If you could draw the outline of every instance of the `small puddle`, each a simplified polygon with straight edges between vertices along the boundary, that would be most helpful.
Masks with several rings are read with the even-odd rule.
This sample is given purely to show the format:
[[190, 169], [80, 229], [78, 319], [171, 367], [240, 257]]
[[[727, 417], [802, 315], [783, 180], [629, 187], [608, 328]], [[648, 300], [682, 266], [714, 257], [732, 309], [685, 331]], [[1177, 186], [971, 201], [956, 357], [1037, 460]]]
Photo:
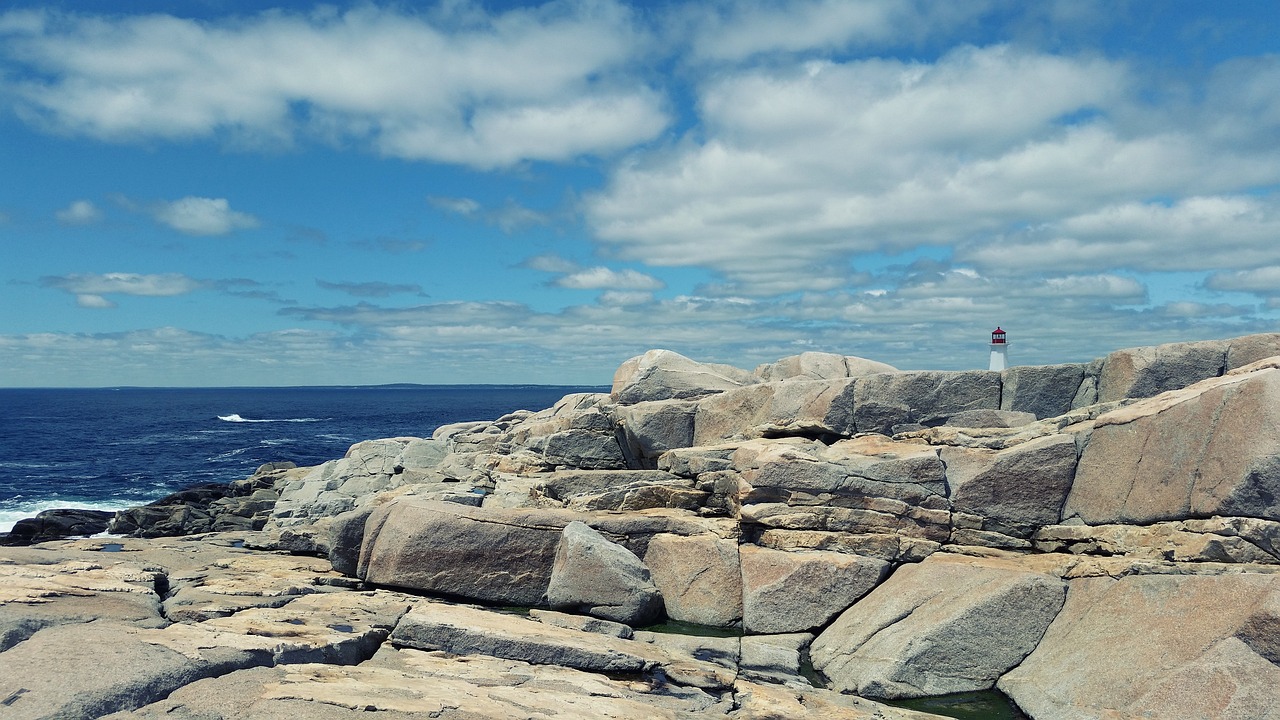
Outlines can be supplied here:
[[106, 543], [97, 549], [98, 551], [105, 552], [119, 552], [123, 551], [124, 545], [120, 543]]
[[354, 632], [353, 626], [345, 624], [334, 624], [327, 627], [338, 632], [345, 633], [350, 633]]
[[1006, 696], [997, 690], [989, 690], [940, 696], [900, 700], [883, 700], [884, 704], [946, 716], [963, 720], [1029, 720], [1028, 716], [1018, 709], [1016, 705]]

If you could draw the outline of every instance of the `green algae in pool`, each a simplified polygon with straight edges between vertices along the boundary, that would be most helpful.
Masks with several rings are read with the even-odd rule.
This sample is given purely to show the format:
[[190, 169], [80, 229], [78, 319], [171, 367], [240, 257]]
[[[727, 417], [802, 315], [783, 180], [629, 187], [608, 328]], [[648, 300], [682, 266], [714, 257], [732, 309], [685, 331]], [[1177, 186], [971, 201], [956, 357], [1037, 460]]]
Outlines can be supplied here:
[[971, 693], [959, 693], [930, 697], [917, 697], [910, 700], [882, 700], [883, 704], [952, 717], [961, 720], [1030, 720], [1012, 701], [999, 691], [980, 691]]
[[997, 690], [989, 690], [904, 700], [881, 700], [884, 704], [965, 720], [1030, 720], [1005, 696]]

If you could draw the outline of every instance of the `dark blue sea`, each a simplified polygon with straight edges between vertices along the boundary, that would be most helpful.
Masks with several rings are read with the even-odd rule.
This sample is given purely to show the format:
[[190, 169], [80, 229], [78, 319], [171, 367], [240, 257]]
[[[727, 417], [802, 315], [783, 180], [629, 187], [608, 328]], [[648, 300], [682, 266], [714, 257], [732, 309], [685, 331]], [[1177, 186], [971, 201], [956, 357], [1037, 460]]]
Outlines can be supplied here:
[[398, 436], [429, 437], [439, 425], [470, 420], [491, 420], [518, 409], [547, 409], [567, 393], [608, 390], [600, 387], [484, 386], [435, 386], [163, 389], [145, 388], [91, 389], [0, 389], [0, 532], [9, 530], [15, 521], [53, 507], [120, 509], [146, 503], [194, 484], [231, 481], [249, 476], [261, 463], [288, 460], [307, 467], [342, 457], [350, 445], [361, 440]]

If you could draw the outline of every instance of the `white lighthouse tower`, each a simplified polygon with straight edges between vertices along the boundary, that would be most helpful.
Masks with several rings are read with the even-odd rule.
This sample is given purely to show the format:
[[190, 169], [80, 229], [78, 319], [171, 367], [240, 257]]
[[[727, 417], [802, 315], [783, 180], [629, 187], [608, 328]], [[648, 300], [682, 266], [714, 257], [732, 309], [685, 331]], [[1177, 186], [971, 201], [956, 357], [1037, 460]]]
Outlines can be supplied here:
[[1006, 333], [998, 326], [995, 331], [992, 332], [990, 346], [990, 357], [989, 370], [994, 371], [1001, 371], [1007, 368], [1007, 346]]

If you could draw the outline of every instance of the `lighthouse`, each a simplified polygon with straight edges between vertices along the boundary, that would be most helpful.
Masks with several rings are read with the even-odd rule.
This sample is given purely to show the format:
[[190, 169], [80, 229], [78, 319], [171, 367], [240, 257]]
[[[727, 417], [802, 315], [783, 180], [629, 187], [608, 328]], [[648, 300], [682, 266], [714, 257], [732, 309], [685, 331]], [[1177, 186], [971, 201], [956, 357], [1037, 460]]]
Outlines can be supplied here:
[[1001, 371], [1007, 368], [1007, 346], [1006, 333], [999, 326], [991, 333], [989, 371]]

